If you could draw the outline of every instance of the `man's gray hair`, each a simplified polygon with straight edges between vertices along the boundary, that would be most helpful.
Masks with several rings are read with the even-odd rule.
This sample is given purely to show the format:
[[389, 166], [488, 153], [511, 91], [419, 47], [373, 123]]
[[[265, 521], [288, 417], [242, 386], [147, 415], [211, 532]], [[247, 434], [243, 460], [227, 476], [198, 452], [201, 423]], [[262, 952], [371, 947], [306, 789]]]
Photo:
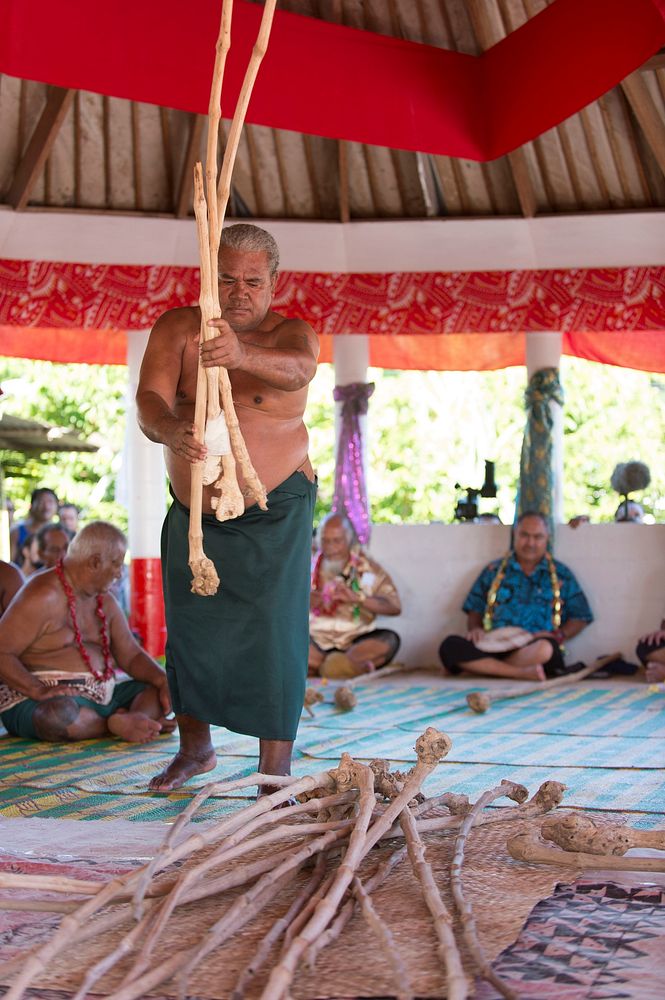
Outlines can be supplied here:
[[319, 545], [320, 546], [321, 540], [325, 526], [331, 522], [339, 522], [345, 532], [349, 546], [353, 545], [358, 540], [354, 529], [349, 519], [343, 514], [336, 512], [331, 512], [323, 518], [319, 525], [317, 533]]
[[264, 252], [267, 256], [269, 271], [273, 277], [279, 269], [279, 249], [273, 236], [265, 230], [253, 224], [240, 223], [224, 228], [221, 235], [220, 250], [227, 248], [243, 252]]
[[77, 533], [69, 545], [67, 557], [79, 561], [83, 561], [94, 555], [100, 555], [105, 561], [114, 549], [121, 546], [126, 549], [127, 545], [127, 539], [124, 533], [111, 523], [103, 521], [93, 521], [88, 524]]

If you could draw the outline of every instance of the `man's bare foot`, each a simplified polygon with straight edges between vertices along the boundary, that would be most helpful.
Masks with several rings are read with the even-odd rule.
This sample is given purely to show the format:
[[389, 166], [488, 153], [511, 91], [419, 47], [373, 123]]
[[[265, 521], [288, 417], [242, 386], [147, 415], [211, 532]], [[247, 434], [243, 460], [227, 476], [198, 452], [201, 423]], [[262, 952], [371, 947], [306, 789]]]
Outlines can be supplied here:
[[119, 711], [108, 717], [107, 722], [109, 731], [120, 738], [128, 742], [145, 743], [155, 739], [162, 731], [162, 722], [152, 719], [140, 712], [127, 712]]
[[164, 770], [151, 779], [148, 790], [170, 791], [181, 786], [193, 776], [214, 770], [217, 764], [217, 758], [214, 751], [205, 751], [200, 754], [186, 754], [180, 749], [173, 759]]
[[646, 664], [646, 680], [650, 683], [659, 683], [665, 681], [665, 664], [654, 661], [648, 661]]

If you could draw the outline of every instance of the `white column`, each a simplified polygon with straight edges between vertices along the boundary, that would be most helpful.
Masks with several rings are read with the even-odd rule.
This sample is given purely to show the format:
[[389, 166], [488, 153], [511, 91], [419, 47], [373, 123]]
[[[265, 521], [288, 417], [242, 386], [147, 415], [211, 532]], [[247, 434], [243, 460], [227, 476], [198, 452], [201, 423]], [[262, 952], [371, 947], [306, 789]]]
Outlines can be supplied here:
[[[562, 349], [562, 334], [558, 332], [527, 332], [526, 337], [526, 358], [527, 376], [529, 380], [536, 371], [545, 368], [560, 368]], [[553, 493], [553, 519], [556, 524], [564, 521], [563, 508], [563, 409], [558, 403], [551, 400], [550, 405], [553, 420], [552, 439]]]
[[128, 378], [127, 432], [128, 436], [128, 481], [129, 545], [132, 558], [148, 558], [159, 557], [161, 528], [166, 512], [166, 474], [162, 446], [149, 441], [140, 430], [137, 420], [135, 398], [139, 377], [141, 363], [149, 334], [144, 331], [129, 331], [127, 348]]
[[[338, 335], [333, 338], [333, 354], [335, 385], [348, 385], [354, 383], [367, 383], [369, 360], [369, 337], [365, 335], [348, 334], [350, 335]], [[368, 477], [367, 460], [367, 415], [360, 415], [359, 422], [362, 436], [363, 464], [366, 486]], [[335, 457], [337, 457], [341, 425], [341, 414], [342, 404], [338, 402], [335, 406]]]
[[141, 331], [128, 331], [127, 346], [128, 380], [127, 429], [127, 499], [129, 525], [130, 579], [132, 592], [130, 621], [133, 629], [138, 633], [147, 651], [154, 656], [163, 654], [165, 639], [164, 609], [161, 582], [160, 541], [161, 529], [166, 511], [166, 473], [162, 446], [147, 440], [138, 426], [135, 399], [141, 364], [149, 333]]

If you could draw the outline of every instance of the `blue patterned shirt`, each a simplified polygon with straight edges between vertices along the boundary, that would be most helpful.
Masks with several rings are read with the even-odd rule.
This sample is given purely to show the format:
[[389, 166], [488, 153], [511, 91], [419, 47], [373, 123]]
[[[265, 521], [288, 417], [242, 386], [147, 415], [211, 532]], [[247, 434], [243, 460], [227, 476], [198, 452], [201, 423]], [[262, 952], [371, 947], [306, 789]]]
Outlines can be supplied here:
[[[506, 567], [505, 574], [497, 593], [492, 622], [492, 627], [518, 626], [532, 632], [553, 630], [552, 615], [553, 593], [548, 562], [544, 557], [531, 575], [526, 575], [512, 553]], [[564, 564], [556, 560], [554, 562], [561, 589], [562, 611], [562, 624], [570, 620], [593, 621], [593, 615], [587, 600], [575, 576]], [[463, 610], [467, 613], [474, 611], [483, 615], [486, 607], [487, 595], [503, 560], [499, 559], [488, 564], [474, 583], [463, 605]]]

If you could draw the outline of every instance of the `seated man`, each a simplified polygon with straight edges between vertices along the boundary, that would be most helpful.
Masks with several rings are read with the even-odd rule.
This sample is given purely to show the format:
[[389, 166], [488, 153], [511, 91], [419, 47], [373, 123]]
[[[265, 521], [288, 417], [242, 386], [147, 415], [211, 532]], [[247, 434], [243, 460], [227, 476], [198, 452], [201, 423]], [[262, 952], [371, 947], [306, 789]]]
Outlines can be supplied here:
[[4, 614], [9, 604], [24, 582], [24, 577], [20, 570], [13, 564], [0, 560], [0, 615]]
[[[33, 576], [21, 589], [0, 621], [0, 718], [11, 735], [50, 741], [80, 740], [115, 735], [127, 741], [143, 743], [174, 728], [175, 723], [164, 718], [171, 710], [165, 672], [137, 645], [124, 616], [108, 589], [121, 572], [126, 546], [125, 536], [115, 527], [104, 522], [93, 522], [78, 533], [62, 562]], [[133, 679], [115, 682], [117, 667]]]
[[66, 554], [70, 542], [74, 536], [60, 524], [54, 522], [42, 526], [36, 534], [39, 560], [43, 569], [53, 568]]
[[663, 619], [658, 630], [641, 637], [636, 648], [636, 654], [646, 669], [646, 680], [650, 683], [657, 683], [665, 681], [665, 619]]
[[486, 567], [475, 582], [463, 606], [468, 615], [466, 636], [449, 635], [440, 646], [439, 655], [446, 670], [454, 674], [465, 670], [474, 674], [541, 681], [573, 670], [564, 664], [563, 645], [582, 631], [593, 618], [586, 598], [572, 572], [548, 553], [548, 523], [539, 513], [525, 512], [518, 520], [514, 533], [514, 550]]
[[347, 519], [337, 514], [331, 514], [322, 522], [320, 530], [320, 552], [314, 563], [310, 604], [310, 641], [308, 665], [310, 674], [334, 677], [352, 677], [386, 665], [394, 658], [401, 643], [398, 635], [390, 629], [375, 629], [373, 625], [377, 615], [398, 615], [401, 611], [401, 603], [393, 581], [385, 570], [353, 544], [354, 532]]

